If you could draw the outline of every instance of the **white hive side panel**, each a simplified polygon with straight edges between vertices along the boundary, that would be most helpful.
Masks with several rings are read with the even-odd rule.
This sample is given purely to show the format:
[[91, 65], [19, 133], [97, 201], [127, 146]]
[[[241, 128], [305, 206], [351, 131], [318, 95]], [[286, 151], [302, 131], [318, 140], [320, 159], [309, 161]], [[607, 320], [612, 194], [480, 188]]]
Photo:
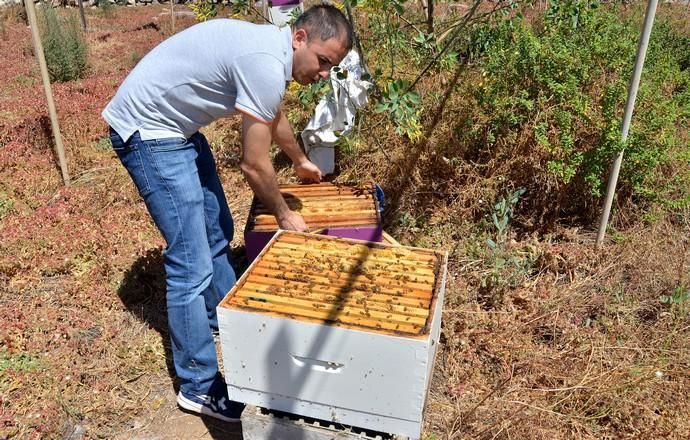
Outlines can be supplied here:
[[[219, 319], [223, 357], [227, 382], [231, 391], [252, 395], [263, 392], [267, 397], [263, 402], [253, 401], [249, 403], [292, 412], [292, 408], [278, 407], [273, 404], [280, 396], [303, 402], [302, 408], [320, 408], [313, 413], [293, 412], [359, 426], [352, 421], [343, 420], [338, 414], [360, 413], [411, 421], [420, 424], [426, 390], [429, 344], [428, 339], [406, 338], [315, 324], [229, 309], [219, 308]], [[323, 405], [331, 409], [329, 414], [323, 414]]]

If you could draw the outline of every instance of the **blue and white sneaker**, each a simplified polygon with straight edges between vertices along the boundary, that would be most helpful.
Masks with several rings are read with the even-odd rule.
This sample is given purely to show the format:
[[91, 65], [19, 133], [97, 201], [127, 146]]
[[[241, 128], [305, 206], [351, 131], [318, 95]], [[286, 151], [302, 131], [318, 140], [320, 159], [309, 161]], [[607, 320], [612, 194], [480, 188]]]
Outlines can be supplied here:
[[177, 398], [178, 405], [183, 409], [192, 412], [213, 417], [228, 422], [239, 422], [243, 410], [245, 406], [243, 403], [232, 401], [227, 397], [227, 391], [218, 393], [218, 395], [196, 395], [179, 391]]

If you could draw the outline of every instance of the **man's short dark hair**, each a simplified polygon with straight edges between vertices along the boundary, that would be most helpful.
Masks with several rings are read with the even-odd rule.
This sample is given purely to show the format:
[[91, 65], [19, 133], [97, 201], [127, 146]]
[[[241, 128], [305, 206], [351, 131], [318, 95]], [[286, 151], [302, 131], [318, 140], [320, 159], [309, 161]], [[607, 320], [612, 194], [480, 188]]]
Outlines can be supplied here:
[[294, 29], [305, 29], [309, 38], [317, 38], [323, 41], [336, 37], [342, 41], [346, 46], [348, 51], [352, 48], [353, 40], [352, 33], [352, 28], [348, 20], [340, 10], [331, 5], [316, 5], [306, 10], [296, 21], [294, 25]]

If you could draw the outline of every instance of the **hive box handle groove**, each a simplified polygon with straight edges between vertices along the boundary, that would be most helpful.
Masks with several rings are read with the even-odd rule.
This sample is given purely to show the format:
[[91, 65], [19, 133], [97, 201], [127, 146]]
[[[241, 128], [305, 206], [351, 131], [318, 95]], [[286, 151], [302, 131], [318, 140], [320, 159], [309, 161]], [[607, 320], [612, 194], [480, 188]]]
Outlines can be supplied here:
[[345, 365], [340, 363], [330, 361], [326, 361], [315, 359], [299, 356], [293, 354], [292, 359], [295, 364], [300, 367], [308, 368], [314, 371], [329, 373], [341, 373]]

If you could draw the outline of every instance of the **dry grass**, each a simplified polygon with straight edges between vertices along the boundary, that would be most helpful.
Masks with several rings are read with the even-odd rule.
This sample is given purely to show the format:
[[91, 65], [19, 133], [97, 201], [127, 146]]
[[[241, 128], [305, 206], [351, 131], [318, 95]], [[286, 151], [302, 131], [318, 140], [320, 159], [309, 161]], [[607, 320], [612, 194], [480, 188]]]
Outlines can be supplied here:
[[[484, 309], [471, 297], [477, 287], [458, 280], [451, 286], [444, 318], [444, 342], [433, 390], [427, 427], [444, 438], [687, 438], [690, 428], [684, 416], [690, 408], [683, 396], [688, 384], [688, 363], [690, 357], [688, 304], [665, 306], [658, 299], [687, 281], [690, 268], [688, 237], [678, 237], [676, 228], [662, 223], [651, 228], [629, 231], [625, 242], [608, 246], [599, 253], [592, 250], [591, 242], [560, 241], [556, 244], [539, 243], [541, 255], [552, 255], [564, 265], [544, 267], [520, 286], [508, 291], [500, 306]], [[457, 268], [462, 280], [472, 280], [477, 272], [470, 262], [464, 262]]]

